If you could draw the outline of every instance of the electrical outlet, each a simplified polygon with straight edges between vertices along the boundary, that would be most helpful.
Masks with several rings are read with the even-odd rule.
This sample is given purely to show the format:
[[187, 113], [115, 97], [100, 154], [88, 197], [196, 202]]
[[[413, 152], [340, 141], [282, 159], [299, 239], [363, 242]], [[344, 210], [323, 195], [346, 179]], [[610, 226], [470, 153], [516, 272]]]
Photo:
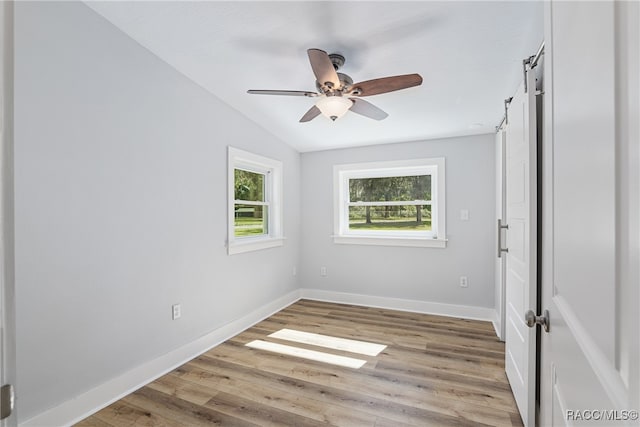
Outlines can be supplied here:
[[297, 276], [297, 268], [294, 266], [292, 269], [292, 276]]
[[325, 266], [322, 266], [320, 269], [320, 274], [322, 277], [326, 277], [327, 275], [327, 270]]
[[172, 320], [176, 320], [180, 318], [181, 316], [181, 305], [179, 304], [176, 304], [172, 305]]
[[468, 280], [467, 276], [460, 276], [460, 287], [467, 288], [468, 286]]

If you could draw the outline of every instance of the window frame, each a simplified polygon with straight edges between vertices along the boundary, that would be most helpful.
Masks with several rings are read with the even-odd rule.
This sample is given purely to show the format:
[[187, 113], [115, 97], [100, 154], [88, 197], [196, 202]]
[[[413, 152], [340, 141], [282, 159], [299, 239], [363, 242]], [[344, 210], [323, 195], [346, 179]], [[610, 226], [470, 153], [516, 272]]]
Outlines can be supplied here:
[[[280, 246], [284, 245], [283, 226], [283, 205], [282, 201], [283, 183], [283, 166], [282, 162], [233, 147], [228, 146], [228, 227], [227, 250], [230, 255]], [[235, 204], [243, 204], [267, 206], [267, 233], [259, 235], [235, 237]], [[264, 175], [264, 202], [258, 202], [235, 199], [235, 169], [243, 170]]]
[[[334, 165], [334, 243], [344, 244], [425, 247], [446, 248], [445, 161], [444, 157], [432, 158]], [[431, 205], [432, 225], [432, 230], [423, 232], [364, 230], [349, 230], [349, 206], [365, 206], [367, 205], [383, 206], [388, 205]], [[410, 176], [431, 175], [431, 200], [392, 202], [349, 202], [349, 180], [353, 179]]]

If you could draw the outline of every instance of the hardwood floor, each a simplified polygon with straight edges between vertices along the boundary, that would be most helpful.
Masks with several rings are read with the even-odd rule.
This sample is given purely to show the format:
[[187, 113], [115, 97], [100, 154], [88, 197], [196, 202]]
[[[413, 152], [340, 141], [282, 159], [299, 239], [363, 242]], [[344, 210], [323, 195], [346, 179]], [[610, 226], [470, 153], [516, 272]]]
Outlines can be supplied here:
[[[504, 370], [504, 344], [499, 342], [490, 323], [381, 309], [304, 300], [300, 300], [249, 329], [82, 421], [76, 426], [190, 426], [211, 425], [234, 426], [406, 426], [503, 426], [522, 425]], [[284, 328], [388, 345], [378, 356], [367, 356], [275, 339], [266, 336]], [[360, 369], [346, 368], [247, 347], [246, 343], [257, 339], [367, 360]]]

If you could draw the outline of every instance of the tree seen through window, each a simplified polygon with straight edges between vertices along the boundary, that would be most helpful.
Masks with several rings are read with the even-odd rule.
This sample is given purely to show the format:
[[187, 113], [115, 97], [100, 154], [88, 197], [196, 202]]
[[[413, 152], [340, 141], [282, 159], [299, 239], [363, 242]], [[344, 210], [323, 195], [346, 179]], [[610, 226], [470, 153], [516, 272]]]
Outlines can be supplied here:
[[268, 205], [265, 199], [265, 183], [266, 178], [265, 174], [239, 169], [234, 169], [234, 195], [235, 201], [234, 210], [235, 214], [234, 225], [234, 233], [236, 237], [261, 235], [268, 234], [268, 223], [267, 219], [268, 209]]
[[431, 175], [419, 175], [415, 176], [404, 176], [369, 178], [349, 178], [349, 229], [356, 230], [391, 230], [424, 231], [431, 230]]

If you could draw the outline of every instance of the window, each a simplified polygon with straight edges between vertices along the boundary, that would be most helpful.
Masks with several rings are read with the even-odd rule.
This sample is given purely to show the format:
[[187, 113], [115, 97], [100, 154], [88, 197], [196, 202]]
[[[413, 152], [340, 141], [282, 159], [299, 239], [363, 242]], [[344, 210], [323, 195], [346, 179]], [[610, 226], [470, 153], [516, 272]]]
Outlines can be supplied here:
[[334, 243], [432, 247], [446, 247], [445, 226], [445, 196], [444, 192], [445, 162], [443, 158], [400, 161], [342, 165], [336, 165], [334, 169], [335, 219], [334, 224], [335, 230]]
[[281, 162], [231, 147], [228, 148], [228, 179], [229, 183], [228, 196], [229, 213], [228, 230], [228, 253], [233, 254], [279, 246], [283, 245], [282, 224], [282, 166]]

